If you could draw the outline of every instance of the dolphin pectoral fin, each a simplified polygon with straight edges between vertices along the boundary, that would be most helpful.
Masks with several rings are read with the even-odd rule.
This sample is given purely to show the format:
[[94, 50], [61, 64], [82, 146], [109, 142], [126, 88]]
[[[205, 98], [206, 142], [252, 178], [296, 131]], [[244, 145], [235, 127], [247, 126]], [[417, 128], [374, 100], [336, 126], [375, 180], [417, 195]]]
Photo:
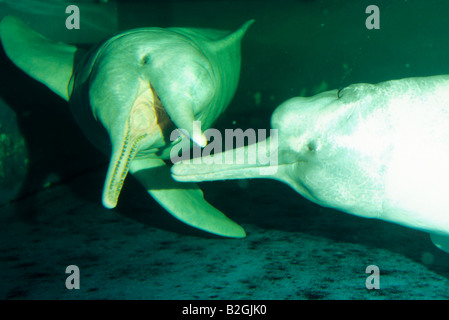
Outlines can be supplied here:
[[190, 183], [180, 183], [173, 180], [170, 175], [169, 167], [161, 159], [150, 159], [138, 160], [136, 159], [132, 162], [130, 171], [160, 205], [176, 218], [189, 225], [208, 232], [219, 235], [228, 237], [241, 238], [246, 236], [244, 229], [212, 206], [204, 199], [203, 194], [196, 184]]
[[431, 239], [435, 246], [444, 251], [448, 253], [449, 253], [449, 236], [445, 236], [436, 234], [430, 234]]
[[43, 83], [68, 102], [69, 96], [69, 85], [72, 74], [75, 55], [77, 47], [58, 42], [51, 41], [30, 28], [18, 18], [11, 16], [6, 16], [0, 23], [0, 38], [7, 56], [22, 70], [35, 79]]

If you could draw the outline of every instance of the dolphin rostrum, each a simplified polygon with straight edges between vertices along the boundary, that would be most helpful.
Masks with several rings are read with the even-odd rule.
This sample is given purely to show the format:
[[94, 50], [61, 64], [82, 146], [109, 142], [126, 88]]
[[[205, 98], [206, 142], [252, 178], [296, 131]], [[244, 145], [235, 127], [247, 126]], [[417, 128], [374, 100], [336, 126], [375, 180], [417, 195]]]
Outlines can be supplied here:
[[[304, 197], [320, 205], [363, 217], [380, 219], [428, 232], [436, 246], [449, 253], [449, 75], [433, 76], [388, 81], [377, 84], [353, 84], [340, 91], [335, 90], [324, 92], [314, 96], [293, 98], [280, 105], [271, 116], [271, 127], [277, 130], [277, 143], [269, 140], [257, 144], [257, 156], [269, 152], [277, 152], [277, 163], [263, 164], [258, 160], [249, 163], [249, 146], [202, 158], [203, 163], [192, 164], [189, 159], [178, 163], [172, 168], [173, 177], [179, 181], [203, 181], [250, 178], [271, 178], [285, 182]], [[240, 164], [226, 163], [213, 158], [233, 159], [235, 153]], [[267, 172], [267, 167], [271, 168], [271, 174]]]
[[[102, 197], [103, 205], [108, 208], [115, 208], [124, 181], [128, 172], [132, 173], [151, 195], [171, 214], [187, 224], [212, 233], [232, 237], [245, 237], [243, 229], [205, 201], [201, 190], [194, 184], [185, 184], [174, 181], [164, 161], [168, 159], [171, 147], [177, 143], [194, 143], [205, 147], [207, 140], [202, 130], [211, 126], [229, 104], [236, 90], [240, 73], [241, 49], [241, 40], [253, 20], [247, 22], [234, 33], [209, 29], [179, 28], [142, 28], [122, 32], [87, 52], [74, 46], [52, 41], [37, 33], [17, 18], [8, 16], [0, 22], [0, 37], [6, 54], [18, 67], [37, 80], [42, 82], [58, 95], [69, 102], [71, 111], [85, 134], [98, 148], [111, 155]], [[176, 128], [183, 129], [186, 134], [173, 141], [169, 140], [171, 130]]]

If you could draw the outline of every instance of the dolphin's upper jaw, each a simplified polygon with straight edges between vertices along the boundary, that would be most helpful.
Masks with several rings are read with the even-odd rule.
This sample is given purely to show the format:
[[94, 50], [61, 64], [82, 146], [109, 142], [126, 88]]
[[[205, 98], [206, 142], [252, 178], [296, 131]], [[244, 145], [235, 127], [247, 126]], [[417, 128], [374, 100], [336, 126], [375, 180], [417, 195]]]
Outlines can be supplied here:
[[[314, 150], [310, 150], [311, 146], [305, 149], [297, 146], [293, 149], [290, 143], [286, 143], [286, 139], [280, 139], [279, 146], [269, 151], [267, 145], [258, 143], [257, 150], [262, 147], [261, 154], [277, 153], [276, 161], [268, 163], [262, 163], [259, 158], [256, 163], [228, 164], [223, 160], [229, 155], [229, 158], [233, 160], [234, 154], [242, 150], [243, 158], [248, 159], [248, 154], [249, 150], [247, 146], [236, 149], [232, 149], [219, 154], [201, 158], [201, 163], [197, 163], [193, 160], [184, 160], [177, 163], [171, 168], [172, 177], [177, 181], [186, 182], [196, 182], [235, 179], [265, 178], [281, 181], [291, 186], [299, 193], [312, 201], [316, 201], [306, 186], [298, 182], [298, 176], [302, 177], [309, 163], [310, 157], [313, 157]], [[221, 157], [222, 161], [218, 164], [214, 161], [214, 157]]]
[[169, 117], [151, 86], [147, 85], [145, 90], [140, 90], [138, 96], [133, 105], [129, 116], [119, 136], [121, 138], [113, 140], [113, 149], [104, 187], [102, 200], [103, 204], [106, 208], [113, 208], [117, 205], [118, 198], [132, 161], [136, 157], [145, 156], [149, 153], [153, 153], [159, 148], [164, 147], [167, 143], [164, 137], [167, 130], [173, 126]]
[[[255, 144], [228, 150], [217, 154], [202, 157], [202, 158], [183, 160], [175, 164], [171, 169], [172, 176], [175, 180], [185, 182], [195, 182], [234, 179], [267, 178], [278, 179], [284, 169], [284, 163], [278, 163], [278, 156], [279, 151], [277, 143], [271, 142], [271, 138], [266, 141]], [[261, 154], [269, 157], [260, 158]], [[270, 143], [275, 143], [272, 149]]]

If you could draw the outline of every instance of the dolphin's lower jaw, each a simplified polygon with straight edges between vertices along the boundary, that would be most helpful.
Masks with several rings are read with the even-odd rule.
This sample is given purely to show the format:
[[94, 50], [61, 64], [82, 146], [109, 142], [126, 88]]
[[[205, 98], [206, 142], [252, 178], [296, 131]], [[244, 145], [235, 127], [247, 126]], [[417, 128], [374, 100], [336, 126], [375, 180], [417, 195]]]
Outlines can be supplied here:
[[291, 186], [295, 190], [307, 199], [316, 203], [321, 203], [305, 185], [296, 181], [289, 176], [289, 172], [298, 170], [298, 166], [304, 165], [305, 161], [300, 161], [284, 162], [276, 164], [261, 164], [259, 160], [255, 163], [239, 164], [215, 164], [207, 161], [213, 161], [214, 157], [224, 157], [228, 154], [234, 153], [237, 149], [232, 149], [219, 154], [202, 158], [202, 162], [197, 164], [192, 160], [186, 160], [176, 163], [171, 169], [171, 173], [174, 180], [181, 182], [199, 182], [223, 180], [250, 179], [260, 178], [265, 179], [272, 179], [277, 180]]
[[104, 187], [102, 202], [105, 207], [111, 209], [115, 207], [125, 179], [129, 171], [130, 165], [137, 153], [139, 149], [139, 144], [148, 134], [143, 135], [131, 141], [130, 136], [128, 132], [121, 148], [112, 154]]
[[276, 157], [274, 163], [268, 162], [268, 159], [261, 159], [260, 156], [269, 153], [278, 153], [277, 147], [272, 150], [269, 148], [270, 138], [267, 143], [265, 142], [228, 150], [218, 154], [178, 162], [171, 168], [172, 177], [176, 180], [181, 182], [192, 181], [196, 182], [235, 179], [267, 178], [280, 179], [282, 175], [280, 171], [287, 169], [291, 166], [295, 166], [297, 162], [279, 164]]
[[160, 101], [154, 93], [152, 88], [146, 84], [145, 89], [138, 93], [138, 97], [134, 103], [129, 117], [126, 122], [125, 131], [124, 135], [120, 134], [123, 138], [115, 143], [113, 141], [113, 149], [104, 187], [102, 201], [105, 207], [111, 209], [116, 206], [122, 187], [130, 168], [131, 163], [136, 156], [141, 152], [144, 157], [146, 151], [153, 150], [165, 146], [164, 132], [172, 126], [171, 122]]

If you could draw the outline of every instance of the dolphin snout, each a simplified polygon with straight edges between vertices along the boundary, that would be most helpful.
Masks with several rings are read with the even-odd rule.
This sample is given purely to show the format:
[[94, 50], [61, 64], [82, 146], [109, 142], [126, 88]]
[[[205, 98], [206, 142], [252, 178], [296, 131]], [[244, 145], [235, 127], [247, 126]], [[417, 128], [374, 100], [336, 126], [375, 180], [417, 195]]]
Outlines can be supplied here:
[[149, 84], [142, 81], [137, 98], [134, 102], [127, 119], [119, 121], [112, 129], [111, 136], [113, 136], [112, 143], [112, 152], [104, 187], [102, 200], [103, 204], [106, 208], [115, 208], [125, 179], [129, 171], [133, 159], [141, 153], [145, 154], [157, 151], [157, 149], [165, 146], [164, 132], [172, 126], [170, 119], [157, 96], [154, 92]]

